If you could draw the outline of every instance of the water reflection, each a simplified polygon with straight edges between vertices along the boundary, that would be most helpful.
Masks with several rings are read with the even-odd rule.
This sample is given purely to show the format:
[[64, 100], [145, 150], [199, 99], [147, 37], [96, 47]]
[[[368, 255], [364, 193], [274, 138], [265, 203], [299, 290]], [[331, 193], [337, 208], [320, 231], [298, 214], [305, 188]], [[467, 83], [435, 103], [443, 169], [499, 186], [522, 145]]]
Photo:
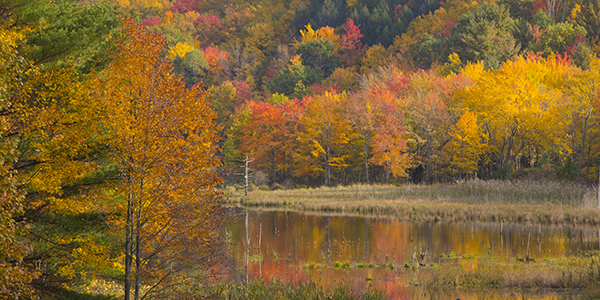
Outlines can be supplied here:
[[[513, 261], [518, 258], [522, 259], [576, 255], [582, 252], [599, 249], [598, 232], [592, 228], [579, 228], [564, 226], [554, 226], [499, 224], [424, 222], [402, 222], [392, 218], [375, 218], [311, 215], [293, 212], [271, 211], [249, 211], [227, 230], [231, 240], [229, 279], [239, 281], [261, 278], [268, 280], [276, 278], [289, 282], [302, 282], [316, 279], [325, 287], [343, 284], [360, 290], [372, 285], [385, 289], [393, 299], [443, 299], [426, 291], [411, 287], [412, 270], [399, 267], [405, 264], [413, 265], [421, 261], [428, 263], [440, 263], [441, 256], [458, 256], [469, 255], [493, 257], [499, 260]], [[496, 289], [484, 297], [478, 292], [476, 299], [506, 299], [506, 295], [499, 297]], [[527, 299], [527, 295], [521, 292], [508, 299]], [[457, 291], [457, 299], [469, 299], [468, 295]], [[397, 268], [380, 267], [390, 263]]]

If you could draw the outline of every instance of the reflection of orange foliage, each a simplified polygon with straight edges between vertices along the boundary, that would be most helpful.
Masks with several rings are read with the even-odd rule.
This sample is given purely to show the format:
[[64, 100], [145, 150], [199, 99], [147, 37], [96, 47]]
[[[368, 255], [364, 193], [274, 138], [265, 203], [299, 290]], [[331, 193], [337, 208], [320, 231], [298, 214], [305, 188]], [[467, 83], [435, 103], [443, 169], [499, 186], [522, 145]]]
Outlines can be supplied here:
[[[274, 278], [293, 283], [317, 281], [324, 289], [345, 284], [356, 292], [372, 287], [385, 291], [390, 299], [414, 299], [415, 288], [409, 286], [412, 279], [412, 269], [405, 270], [403, 266], [405, 262], [413, 264], [413, 251], [428, 252], [425, 263], [450, 264], [459, 263], [465, 271], [471, 271], [478, 268], [479, 258], [461, 258], [469, 254], [477, 256], [485, 255], [506, 259], [506, 252], [510, 253], [510, 262], [517, 256], [524, 257], [529, 241], [531, 257], [540, 257], [553, 253], [561, 255], [569, 248], [568, 238], [559, 242], [551, 240], [556, 236], [568, 235], [568, 230], [560, 228], [546, 228], [540, 233], [537, 226], [530, 227], [503, 225], [503, 234], [500, 236], [500, 224], [455, 224], [403, 222], [392, 218], [374, 218], [313, 216], [288, 212], [250, 212], [247, 231], [250, 240], [249, 251], [250, 258], [259, 253], [258, 244], [265, 261], [248, 263], [248, 279], [261, 278], [268, 281]], [[244, 219], [231, 228], [232, 245], [231, 254], [236, 265], [231, 267], [245, 279], [246, 255]], [[335, 261], [372, 264], [372, 268], [366, 268], [334, 269]], [[453, 251], [458, 258], [439, 258], [442, 253], [449, 255]], [[394, 269], [379, 267], [385, 262], [394, 264]], [[421, 268], [418, 272], [427, 272], [427, 268]], [[322, 267], [310, 268], [311, 263]], [[541, 238], [539, 246], [533, 244]]]

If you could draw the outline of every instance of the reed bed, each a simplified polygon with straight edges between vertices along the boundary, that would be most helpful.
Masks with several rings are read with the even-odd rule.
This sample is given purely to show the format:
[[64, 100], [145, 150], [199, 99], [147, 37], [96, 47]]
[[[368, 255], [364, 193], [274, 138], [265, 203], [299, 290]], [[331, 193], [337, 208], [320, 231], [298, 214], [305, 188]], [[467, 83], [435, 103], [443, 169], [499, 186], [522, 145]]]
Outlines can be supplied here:
[[492, 180], [488, 181], [476, 180], [469, 180], [451, 184], [390, 186], [392, 185], [357, 185], [329, 188], [327, 187], [269, 191], [253, 191], [246, 198], [237, 193], [233, 193], [228, 196], [228, 203], [249, 207], [292, 210], [350, 215], [371, 215], [392, 216], [403, 220], [420, 221], [426, 220], [441, 221], [481, 221], [492, 222], [499, 221], [525, 223], [550, 224], [600, 225], [600, 210], [597, 206], [596, 188], [569, 182], [507, 181]]
[[596, 195], [597, 188], [592, 186], [565, 181], [544, 181], [522, 180], [517, 181], [499, 180], [474, 180], [460, 181], [453, 185], [447, 186], [442, 194], [447, 195], [451, 200], [455, 201], [473, 203], [497, 203], [508, 204], [512, 203], [545, 204], [549, 203], [563, 205], [590, 207], [597, 206]]
[[348, 286], [342, 285], [328, 289], [324, 289], [316, 282], [310, 282], [295, 284], [276, 280], [271, 282], [258, 281], [246, 284], [224, 283], [213, 285], [203, 286], [199, 286], [194, 289], [182, 290], [177, 291], [177, 295], [181, 295], [179, 299], [271, 299], [313, 299], [317, 300], [322, 299], [340, 299], [349, 300], [353, 299], [372, 300], [387, 299], [387, 295], [382, 291], [372, 288], [359, 292], [352, 291]]

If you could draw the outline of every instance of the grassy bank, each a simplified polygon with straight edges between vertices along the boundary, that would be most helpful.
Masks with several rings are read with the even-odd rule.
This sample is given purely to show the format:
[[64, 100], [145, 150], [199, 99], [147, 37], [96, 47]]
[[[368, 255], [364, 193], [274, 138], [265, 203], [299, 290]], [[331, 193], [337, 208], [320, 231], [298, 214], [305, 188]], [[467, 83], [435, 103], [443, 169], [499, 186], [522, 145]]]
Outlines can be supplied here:
[[546, 224], [600, 225], [600, 210], [597, 206], [596, 188], [567, 182], [503, 181], [491, 181], [471, 180], [452, 184], [441, 184], [428, 186], [414, 185], [393, 186], [387, 185], [358, 185], [330, 188], [326, 187], [268, 191], [258, 190], [250, 192], [248, 196], [243, 196], [242, 192], [229, 189], [226, 194], [228, 203], [247, 207], [357, 215], [373, 215], [392, 216], [404, 220], [421, 221], [425, 220], [442, 221], [495, 221]]

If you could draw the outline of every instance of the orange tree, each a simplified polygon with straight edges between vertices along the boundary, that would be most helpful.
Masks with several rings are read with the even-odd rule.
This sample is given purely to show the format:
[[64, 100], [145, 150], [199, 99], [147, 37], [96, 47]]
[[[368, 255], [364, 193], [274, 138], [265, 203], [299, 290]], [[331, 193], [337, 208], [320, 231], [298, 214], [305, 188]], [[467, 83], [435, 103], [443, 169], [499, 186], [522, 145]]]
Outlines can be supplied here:
[[151, 294], [160, 293], [163, 287], [173, 283], [173, 275], [180, 275], [203, 265], [214, 255], [216, 230], [222, 219], [215, 201], [218, 195], [214, 188], [220, 181], [213, 170], [219, 163], [217, 156], [217, 130], [214, 120], [216, 116], [198, 85], [188, 90], [181, 78], [172, 74], [172, 65], [162, 57], [166, 42], [162, 36], [147, 31], [131, 20], [125, 19], [122, 25], [122, 30], [117, 42], [117, 51], [108, 67], [94, 79], [94, 92], [98, 102], [105, 143], [110, 150], [110, 157], [117, 165], [120, 172], [120, 181], [103, 193], [102, 201], [97, 201], [99, 208], [108, 214], [111, 224], [122, 230], [115, 231], [123, 241], [125, 281], [124, 285], [125, 299], [141, 299]]
[[406, 177], [406, 171], [411, 165], [411, 159], [408, 152], [406, 130], [404, 123], [404, 113], [402, 101], [396, 97], [392, 91], [388, 89], [373, 89], [369, 93], [373, 99], [377, 99], [377, 121], [374, 133], [373, 142], [373, 156], [371, 160], [374, 164], [384, 166], [386, 174], [385, 181], [388, 183], [390, 173], [397, 177]]
[[[267, 170], [270, 164], [273, 177], [273, 183], [277, 182], [277, 171], [280, 170], [283, 176], [289, 175], [291, 170], [291, 158], [294, 144], [294, 136], [296, 132], [303, 107], [301, 101], [294, 99], [289, 99], [282, 95], [276, 94], [271, 98], [270, 103], [257, 101], [250, 101], [246, 103], [235, 124], [236, 130], [242, 133], [237, 140], [241, 153], [247, 154], [256, 159], [256, 167]], [[246, 122], [240, 122], [243, 116], [247, 116]]]

